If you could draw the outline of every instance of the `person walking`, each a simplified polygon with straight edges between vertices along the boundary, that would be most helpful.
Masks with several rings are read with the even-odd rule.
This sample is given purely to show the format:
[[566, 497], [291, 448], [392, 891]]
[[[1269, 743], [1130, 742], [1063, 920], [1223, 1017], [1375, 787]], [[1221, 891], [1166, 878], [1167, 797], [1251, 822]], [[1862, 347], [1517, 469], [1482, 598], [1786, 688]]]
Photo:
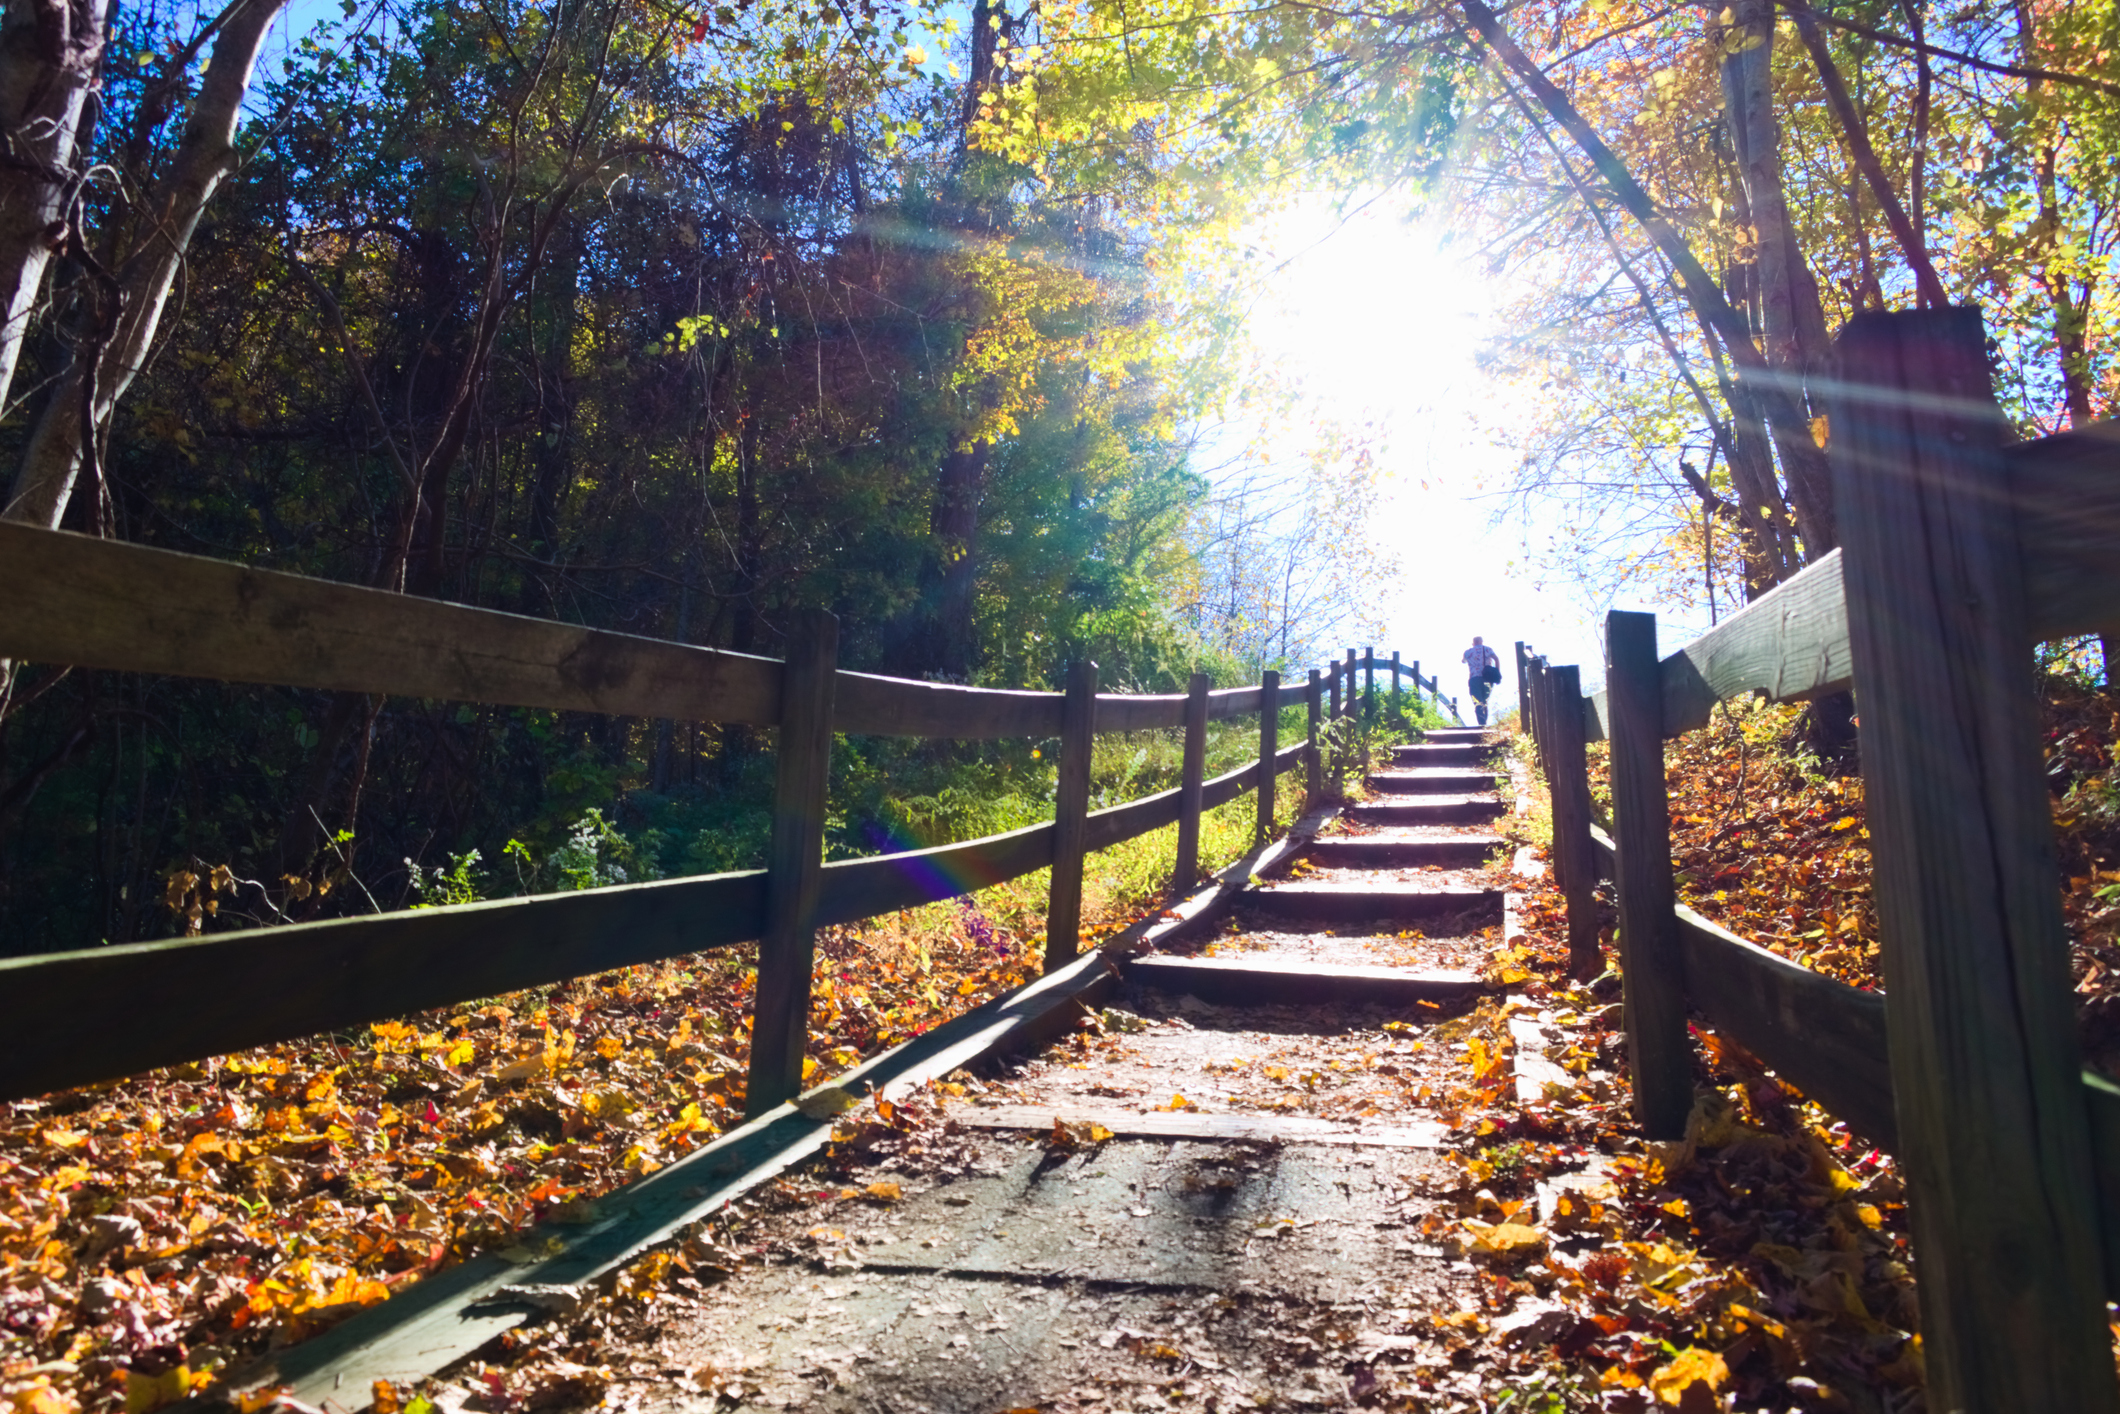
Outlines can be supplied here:
[[1487, 703], [1491, 690], [1501, 679], [1500, 661], [1494, 649], [1485, 645], [1482, 638], [1476, 635], [1472, 641], [1472, 646], [1461, 656], [1467, 667], [1469, 681], [1468, 690], [1475, 703], [1477, 725], [1486, 726], [1488, 713]]

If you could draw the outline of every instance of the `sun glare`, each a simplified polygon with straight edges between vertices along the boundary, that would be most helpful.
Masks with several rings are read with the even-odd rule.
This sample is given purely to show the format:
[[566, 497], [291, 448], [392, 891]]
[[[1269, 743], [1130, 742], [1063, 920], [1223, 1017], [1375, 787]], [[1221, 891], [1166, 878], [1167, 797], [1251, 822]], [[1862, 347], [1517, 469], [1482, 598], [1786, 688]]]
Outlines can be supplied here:
[[[1526, 544], [1551, 528], [1517, 519], [1491, 525], [1496, 503], [1480, 493], [1512, 455], [1493, 430], [1505, 424], [1509, 391], [1488, 378], [1477, 363], [1478, 348], [1496, 327], [1501, 299], [1481, 260], [1451, 247], [1447, 214], [1408, 221], [1398, 205], [1379, 200], [1343, 216], [1327, 199], [1300, 204], [1261, 228], [1254, 243], [1269, 254], [1271, 272], [1249, 315], [1259, 355], [1294, 382], [1322, 418], [1374, 436], [1382, 484], [1370, 534], [1397, 553], [1399, 572], [1373, 581], [1373, 612], [1387, 624], [1382, 642], [1440, 674], [1445, 694], [1463, 697], [1459, 654], [1477, 633], [1493, 643], [1531, 642], [1557, 662], [1583, 663], [1590, 678], [1601, 677], [1592, 614], [1560, 590], [1547, 591], [1508, 572]], [[1496, 695], [1497, 706], [1513, 706], [1513, 675]]]

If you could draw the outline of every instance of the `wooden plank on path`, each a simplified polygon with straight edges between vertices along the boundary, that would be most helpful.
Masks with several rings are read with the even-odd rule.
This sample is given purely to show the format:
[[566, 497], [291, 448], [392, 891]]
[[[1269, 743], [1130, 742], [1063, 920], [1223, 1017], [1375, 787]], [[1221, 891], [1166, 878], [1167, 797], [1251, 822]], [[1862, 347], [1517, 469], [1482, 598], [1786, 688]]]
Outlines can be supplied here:
[[1308, 848], [1308, 857], [1316, 863], [1339, 867], [1377, 868], [1410, 865], [1424, 865], [1447, 868], [1480, 867], [1506, 846], [1500, 837], [1483, 833], [1410, 838], [1354, 836], [1317, 840]]
[[1498, 918], [1504, 892], [1492, 889], [1439, 887], [1419, 883], [1311, 878], [1284, 882], [1250, 891], [1245, 900], [1252, 907], [1277, 917], [1322, 921], [1412, 920], [1442, 917], [1472, 910], [1494, 911]]
[[966, 1105], [948, 1108], [947, 1118], [965, 1128], [1039, 1132], [1052, 1130], [1058, 1120], [1071, 1126], [1092, 1125], [1103, 1127], [1118, 1139], [1175, 1139], [1214, 1142], [1253, 1142], [1357, 1147], [1440, 1148], [1447, 1140], [1447, 1127], [1434, 1121], [1368, 1127], [1310, 1117], [1241, 1113], [1144, 1112], [1111, 1108]]
[[1428, 767], [1424, 764], [1410, 769], [1373, 771], [1368, 778], [1368, 784], [1375, 791], [1388, 794], [1475, 794], [1495, 790], [1496, 776], [1494, 771]]
[[1159, 955], [1128, 960], [1122, 965], [1129, 983], [1227, 1005], [1292, 1004], [1357, 1004], [1402, 1005], [1416, 1002], [1456, 999], [1483, 989], [1475, 974], [1456, 971], [1423, 971], [1382, 966], [1255, 960], [1245, 957], [1181, 957]]
[[1349, 807], [1347, 813], [1350, 819], [1364, 824], [1413, 826], [1482, 823], [1496, 819], [1507, 813], [1508, 808], [1502, 801], [1490, 796], [1418, 797], [1373, 801]]

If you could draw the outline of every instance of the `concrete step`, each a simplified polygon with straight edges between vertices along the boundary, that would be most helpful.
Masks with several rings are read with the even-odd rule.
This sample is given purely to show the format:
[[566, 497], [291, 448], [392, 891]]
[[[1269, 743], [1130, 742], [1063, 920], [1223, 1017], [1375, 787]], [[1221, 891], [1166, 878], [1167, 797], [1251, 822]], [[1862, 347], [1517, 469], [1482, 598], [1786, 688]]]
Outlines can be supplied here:
[[1397, 1004], [1458, 999], [1479, 992], [1482, 984], [1472, 973], [1326, 963], [1295, 963], [1239, 957], [1198, 958], [1155, 956], [1128, 961], [1122, 966], [1128, 983], [1226, 1005], [1300, 1004]]
[[1486, 728], [1430, 729], [1423, 734], [1423, 743], [1441, 745], [1458, 745], [1493, 744], [1493, 739]]
[[1315, 879], [1290, 881], [1245, 891], [1239, 898], [1240, 904], [1278, 918], [1322, 922], [1423, 919], [1441, 917], [1477, 909], [1490, 910], [1499, 918], [1504, 896], [1501, 890], [1452, 888], [1386, 881], [1348, 881]]
[[1314, 840], [1306, 851], [1306, 857], [1320, 864], [1338, 867], [1379, 868], [1410, 866], [1431, 866], [1441, 868], [1469, 868], [1483, 865], [1507, 847], [1499, 836], [1487, 834], [1462, 835], [1421, 838], [1392, 838], [1346, 837]]
[[1367, 778], [1370, 788], [1380, 792], [1399, 794], [1475, 794], [1497, 790], [1496, 773], [1491, 770], [1472, 770], [1449, 768], [1419, 768], [1407, 770], [1373, 772]]
[[1507, 813], [1507, 805], [1492, 797], [1460, 795], [1428, 798], [1412, 797], [1349, 806], [1345, 813], [1353, 821], [1364, 824], [1413, 826], [1426, 825], [1480, 824], [1499, 818]]
[[1467, 767], [1485, 764], [1498, 754], [1498, 747], [1481, 744], [1422, 744], [1400, 744], [1393, 748], [1393, 758], [1398, 765], [1410, 767]]

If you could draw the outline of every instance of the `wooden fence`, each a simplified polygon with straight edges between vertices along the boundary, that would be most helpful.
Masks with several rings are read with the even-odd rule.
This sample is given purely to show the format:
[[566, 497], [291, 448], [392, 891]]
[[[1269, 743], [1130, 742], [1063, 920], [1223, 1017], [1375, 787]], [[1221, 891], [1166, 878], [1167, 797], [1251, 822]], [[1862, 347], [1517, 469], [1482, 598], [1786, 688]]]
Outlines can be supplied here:
[[[1262, 838], [1272, 819], [1277, 777], [1306, 762], [1308, 790], [1319, 792], [1321, 719], [1357, 711], [1356, 655], [1289, 685], [1269, 671], [1259, 685], [1217, 692], [1198, 674], [1183, 695], [1099, 694], [1095, 663], [1074, 664], [1063, 692], [997, 691], [837, 671], [835, 619], [820, 612], [797, 618], [783, 662], [337, 584], [118, 542], [0, 522], [0, 658], [294, 687], [779, 728], [773, 822], [765, 869], [0, 960], [8, 1043], [0, 1051], [0, 1099], [12, 1099], [638, 963], [759, 939], [761, 947], [747, 1095], [754, 1116], [800, 1090], [815, 930], [973, 892], [1051, 866], [1046, 969], [1077, 955], [1084, 854], [1172, 824], [1179, 825], [1175, 889], [1196, 882], [1200, 814], [1256, 789]], [[1060, 739], [1054, 821], [963, 843], [856, 860], [823, 861], [826, 788], [834, 733], [957, 739]], [[1091, 742], [1100, 733], [1184, 728], [1182, 784], [1109, 809], [1089, 810]], [[1253, 715], [1261, 722], [1257, 760], [1209, 780], [1204, 776], [1206, 724]], [[1281, 709], [1308, 706], [1307, 740], [1279, 745]], [[1366, 655], [1372, 701], [1378, 659]]]
[[[1660, 662], [1653, 615], [1614, 612], [1607, 618], [1604, 690], [1584, 698], [1576, 671], [1518, 651], [1526, 714], [1553, 793], [1556, 877], [1567, 897], [1572, 950], [1580, 963], [1597, 958], [1594, 888], [1600, 877], [1616, 883], [1626, 1033], [1640, 1121], [1650, 1138], [1679, 1138], [1692, 1102], [1689, 1007], [1898, 1160], [1909, 1191], [1931, 1409], [1992, 1412], [2120, 1409], [2106, 1299], [2119, 1295], [2120, 1177], [2120, 1088], [2082, 1069], [2039, 734], [2033, 647], [2039, 641], [2107, 630], [2120, 621], [2120, 433], [2115, 424], [2007, 445], [1977, 309], [1859, 315], [1841, 336], [1828, 413], [1841, 548]], [[1675, 903], [1662, 741], [1704, 725], [1715, 703], [1749, 693], [1789, 701], [1855, 691], [1886, 993], [1858, 990], [1779, 958]], [[1612, 832], [1592, 823], [1583, 747], [1609, 741]]]

